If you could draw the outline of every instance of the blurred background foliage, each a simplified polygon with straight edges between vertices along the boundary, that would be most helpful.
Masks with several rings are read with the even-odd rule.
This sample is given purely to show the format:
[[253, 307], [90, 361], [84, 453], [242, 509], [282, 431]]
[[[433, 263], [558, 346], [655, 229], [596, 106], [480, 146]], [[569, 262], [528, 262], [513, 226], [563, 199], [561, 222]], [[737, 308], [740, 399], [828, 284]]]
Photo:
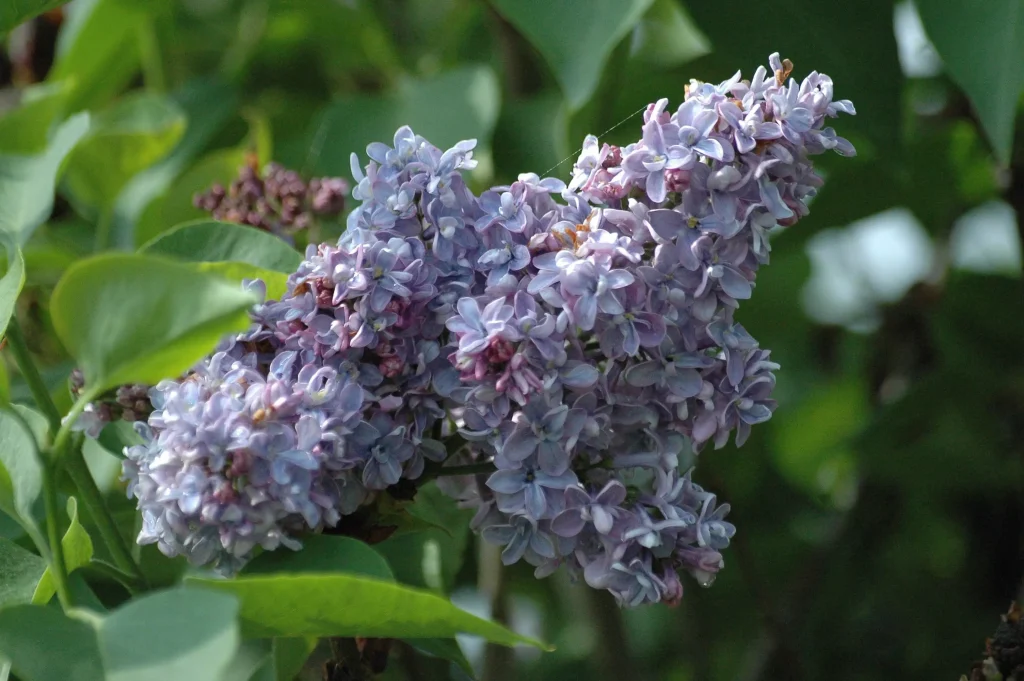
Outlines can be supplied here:
[[[678, 102], [690, 78], [721, 81], [741, 67], [747, 76], [775, 50], [794, 61], [798, 79], [814, 68], [834, 77], [837, 97], [853, 99], [859, 114], [840, 125], [859, 150], [856, 160], [822, 157], [819, 168], [828, 180], [805, 221], [777, 236], [754, 298], [742, 307], [743, 322], [780, 363], [777, 413], [743, 448], [704, 453], [696, 476], [731, 502], [738, 534], [717, 584], [705, 591], [689, 581], [682, 606], [618, 612], [610, 601], [557, 577], [537, 582], [527, 570], [495, 571], [493, 557], [464, 533], [465, 517], [426, 501], [423, 520], [459, 529], [402, 536], [385, 548], [402, 579], [451, 593], [462, 607], [501, 618], [558, 646], [555, 653], [485, 651], [469, 640], [466, 651], [485, 678], [633, 680], [953, 679], [971, 666], [1010, 600], [1020, 597], [1024, 527], [1024, 288], [1021, 278], [1024, 140], [1014, 133], [1024, 79], [1024, 2], [1017, 0], [848, 1], [504, 0], [118, 0], [0, 2], [0, 32], [9, 32], [0, 62], [0, 226], [24, 245], [28, 284], [21, 314], [35, 322], [34, 348], [52, 360], [48, 375], [61, 401], [69, 366], [47, 330], [47, 293], [65, 266], [97, 248], [133, 249], [180, 222], [202, 216], [190, 203], [194, 192], [234, 177], [249, 152], [311, 174], [349, 175], [349, 155], [407, 123], [443, 149], [463, 137], [480, 139], [477, 189], [531, 171], [565, 178], [586, 132], [620, 145], [639, 138], [639, 108], [662, 96]], [[116, 496], [116, 461], [91, 444], [93, 470]], [[432, 671], [407, 657], [389, 667], [392, 678], [430, 678]], [[143, 561], [170, 574], [181, 567], [146, 552]], [[0, 386], [18, 396], [26, 390], [15, 376]], [[121, 501], [128, 533], [135, 513]]]

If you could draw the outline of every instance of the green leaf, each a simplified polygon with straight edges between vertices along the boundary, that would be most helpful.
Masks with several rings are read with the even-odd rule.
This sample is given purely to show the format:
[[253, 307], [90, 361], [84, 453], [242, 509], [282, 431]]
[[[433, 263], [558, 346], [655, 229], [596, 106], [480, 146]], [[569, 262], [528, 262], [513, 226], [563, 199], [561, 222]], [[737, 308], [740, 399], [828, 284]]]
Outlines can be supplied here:
[[302, 257], [296, 250], [274, 235], [251, 227], [230, 223], [205, 220], [183, 224], [161, 235], [140, 248], [140, 252], [171, 257], [191, 262], [235, 262], [246, 263], [265, 269], [289, 274], [294, 271], [302, 261]]
[[[163, 220], [162, 212], [166, 202], [168, 189], [175, 180], [206, 147], [212, 138], [235, 113], [239, 94], [234, 86], [215, 77], [205, 77], [190, 81], [170, 95], [187, 117], [188, 125], [177, 145], [166, 157], [133, 178], [119, 196], [115, 209], [113, 243], [122, 248], [133, 249], [151, 238], [164, 229], [178, 223]], [[187, 207], [191, 205], [191, 195], [186, 200]]]
[[459, 508], [437, 488], [436, 483], [430, 483], [419, 489], [413, 503], [405, 507], [405, 513], [426, 525], [440, 529], [430, 529], [403, 534], [397, 533], [373, 547], [386, 558], [398, 581], [408, 584], [445, 592], [451, 587], [457, 573], [461, 568], [469, 534], [469, 522], [472, 516], [472, 511]]
[[273, 660], [271, 649], [271, 641], [264, 639], [254, 639], [242, 642], [229, 664], [226, 673], [220, 677], [219, 681], [273, 681], [272, 673], [268, 671], [272, 668]]
[[246, 151], [242, 149], [225, 149], [213, 152], [204, 157], [172, 183], [165, 194], [154, 202], [142, 215], [136, 230], [136, 242], [149, 241], [182, 223], [204, 219], [209, 220], [209, 214], [193, 206], [192, 201], [195, 194], [208, 190], [213, 184], [219, 183], [226, 188], [246, 163]]
[[315, 574], [253, 576], [226, 580], [188, 578], [186, 582], [235, 594], [241, 601], [241, 618], [245, 635], [256, 637], [283, 636], [315, 636], [406, 637], [421, 638], [454, 636], [457, 632], [475, 635], [502, 645], [528, 644], [543, 648], [541, 643], [519, 635], [495, 623], [486, 621], [460, 609], [435, 594], [370, 578], [343, 574]]
[[21, 251], [11, 241], [10, 236], [0, 231], [0, 243], [5, 249], [8, 262], [3, 275], [0, 279], [0, 338], [5, 333], [9, 322], [15, 310], [16, 303], [25, 282], [25, 265]]
[[122, 0], [78, 0], [68, 8], [68, 16], [58, 36], [56, 60], [47, 77], [48, 82], [70, 79], [77, 85], [68, 102], [68, 111], [77, 111], [103, 106], [126, 86], [140, 66], [138, 32], [146, 18], [145, 8], [148, 3], [135, 3]]
[[13, 28], [39, 15], [64, 4], [68, 0], [17, 0], [0, 3], [0, 35], [6, 34]]
[[180, 108], [167, 97], [146, 93], [140, 93], [127, 96], [107, 110], [95, 115], [89, 134], [76, 147], [69, 160], [66, 180], [76, 198], [101, 207], [112, 207], [121, 191], [131, 178], [163, 157], [175, 146], [185, 130], [186, 120]]
[[1002, 163], [1009, 163], [1016, 112], [1024, 86], [1024, 2], [1020, 0], [988, 0], [984, 2], [966, 3], [959, 0], [917, 0], [916, 5], [927, 33], [942, 58], [947, 72], [964, 91], [970, 99], [997, 156]]
[[[498, 11], [526, 37], [546, 59], [560, 84], [572, 108], [577, 109], [589, 100], [597, 87], [608, 56], [619, 42], [636, 24], [651, 5], [654, 0], [592, 0], [584, 6], [569, 2], [551, 2], [547, 0], [491, 0]], [[572, 37], [567, 39], [569, 29]]]
[[299, 551], [275, 550], [262, 553], [246, 565], [240, 573], [247, 576], [280, 573], [298, 574], [335, 572], [368, 576], [391, 582], [394, 577], [385, 559], [370, 546], [354, 538], [322, 534], [302, 538], [303, 548]]
[[349, 157], [354, 150], [363, 158], [366, 145], [375, 141], [390, 142], [397, 128], [405, 124], [443, 150], [463, 139], [478, 138], [480, 147], [486, 150], [498, 116], [500, 97], [497, 80], [492, 70], [483, 66], [469, 66], [445, 72], [433, 78], [419, 80], [407, 79], [400, 81], [395, 91], [382, 96], [350, 95], [335, 100], [321, 116], [310, 143], [314, 156], [316, 173], [337, 175], [349, 173]]
[[224, 279], [234, 282], [241, 286], [243, 279], [261, 279], [266, 286], [267, 299], [280, 299], [287, 290], [287, 275], [282, 273], [261, 268], [246, 263], [236, 262], [213, 262], [211, 263], [195, 263], [191, 265], [199, 272], [216, 274]]
[[[698, 28], [710, 39], [714, 52], [686, 67], [687, 76], [706, 81], [724, 80], [740, 69], [748, 79], [759, 65], [768, 66], [768, 56], [776, 51], [794, 63], [793, 77], [799, 80], [814, 69], [827, 74], [835, 80], [835, 98], [853, 100], [858, 116], [839, 119], [835, 126], [840, 135], [848, 136], [851, 130], [859, 130], [869, 137], [880, 155], [895, 157], [899, 150], [903, 76], [899, 64], [893, 28], [893, 4], [891, 0], [866, 0], [824, 3], [813, 0], [785, 0], [769, 3], [758, 0], [734, 0], [726, 12], [716, 3], [695, 0], [685, 3]], [[738, 21], [757, 30], [744, 31], [741, 40], [737, 33]], [[866, 154], [870, 149], [860, 148], [859, 153]], [[669, 92], [660, 96], [679, 97]], [[629, 102], [633, 109], [640, 104]]]
[[69, 82], [55, 82], [26, 88], [20, 92], [21, 99], [17, 107], [5, 113], [0, 119], [0, 153], [31, 156], [42, 152], [46, 149], [51, 129], [65, 106], [72, 87]]
[[85, 621], [69, 618], [56, 608], [25, 605], [0, 610], [0, 653], [11, 661], [12, 671], [23, 681], [97, 681], [105, 678], [98, 644], [96, 631]]
[[564, 176], [571, 167], [573, 158], [566, 161], [565, 167], [560, 164], [572, 151], [568, 141], [568, 111], [561, 93], [553, 92], [530, 98], [511, 100], [504, 103], [498, 123], [494, 140], [494, 152], [503, 167], [519, 172], [527, 170], [543, 174], [546, 169], [557, 169], [556, 177]]
[[137, 254], [103, 254], [77, 263], [68, 270], [53, 292], [50, 309], [56, 333], [84, 372], [86, 384], [96, 391], [132, 382], [154, 384], [163, 378], [179, 375], [211, 350], [224, 335], [247, 328], [250, 322], [247, 311], [255, 301], [254, 296], [214, 274], [200, 272], [190, 265]]
[[273, 639], [272, 650], [274, 673], [277, 681], [293, 681], [301, 670], [309, 656], [317, 646], [318, 639], [314, 637], [294, 638], [279, 638]]
[[15, 605], [32, 603], [33, 595], [41, 578], [47, 569], [46, 561], [42, 558], [7, 539], [0, 538], [0, 609]]
[[[809, 393], [801, 403], [790, 407], [773, 424], [771, 432], [775, 437], [774, 445], [771, 449], [777, 470], [788, 480], [817, 499], [826, 495], [833, 506], [845, 508], [855, 499], [857, 480], [856, 460], [852, 450], [853, 438], [862, 426], [867, 415], [867, 401], [864, 388], [858, 381], [838, 381]], [[806, 426], [829, 423], [828, 428]]]
[[708, 53], [712, 47], [707, 39], [695, 25], [689, 15], [677, 0], [656, 0], [636, 25], [632, 38], [631, 57], [658, 66], [673, 66], [685, 63]]
[[240, 642], [237, 621], [238, 605], [235, 599], [226, 594], [187, 588], [179, 588], [153, 593], [132, 601], [103, 620], [98, 626], [98, 640], [108, 681], [167, 681], [171, 679], [186, 679], [190, 681], [218, 681], [233, 658]]
[[433, 639], [415, 638], [406, 638], [405, 641], [415, 649], [426, 654], [453, 662], [472, 678], [474, 674], [474, 670], [465, 656], [458, 642], [453, 638], [437, 638]]
[[25, 243], [33, 230], [47, 219], [51, 211], [57, 178], [64, 159], [89, 129], [89, 114], [81, 113], [68, 119], [55, 132], [45, 152], [35, 156], [0, 156], [0, 229], [12, 235], [19, 244]]
[[[79, 521], [76, 501], [74, 497], [69, 497], [67, 504], [67, 510], [70, 521], [70, 525], [62, 540], [62, 544], [66, 570], [68, 574], [88, 564], [93, 555], [93, 546], [90, 536]], [[49, 602], [56, 590], [51, 570], [48, 566], [39, 581], [31, 602], [42, 605]]]
[[[0, 509], [17, 521], [39, 547], [46, 547], [47, 543], [33, 517], [33, 508], [42, 491], [42, 465], [38, 455], [38, 445], [33, 433], [26, 429], [21, 419], [6, 411], [0, 411]], [[42, 426], [44, 433], [47, 426], [45, 416], [22, 407], [19, 412], [33, 429]]]

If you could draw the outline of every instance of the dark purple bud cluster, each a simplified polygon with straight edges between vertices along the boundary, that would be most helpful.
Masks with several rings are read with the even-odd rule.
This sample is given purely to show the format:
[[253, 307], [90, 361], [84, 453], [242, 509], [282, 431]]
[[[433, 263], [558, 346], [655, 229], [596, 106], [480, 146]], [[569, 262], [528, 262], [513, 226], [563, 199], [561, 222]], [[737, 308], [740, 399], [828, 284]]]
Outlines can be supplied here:
[[[122, 420], [130, 422], [147, 420], [153, 409], [149, 396], [150, 387], [142, 384], [131, 384], [122, 386], [90, 403], [77, 423], [77, 427], [92, 437], [98, 437], [99, 433], [107, 423], [118, 420]], [[69, 378], [69, 386], [72, 396], [77, 399], [84, 392], [85, 382], [82, 370], [75, 368]]]
[[253, 157], [240, 171], [239, 175], [226, 189], [218, 183], [204, 193], [196, 194], [192, 201], [195, 207], [208, 212], [218, 220], [250, 225], [282, 236], [290, 235], [310, 227], [318, 219], [338, 216], [344, 210], [348, 184], [344, 179], [335, 177], [319, 177], [306, 181], [295, 171], [270, 162], [261, 173]]

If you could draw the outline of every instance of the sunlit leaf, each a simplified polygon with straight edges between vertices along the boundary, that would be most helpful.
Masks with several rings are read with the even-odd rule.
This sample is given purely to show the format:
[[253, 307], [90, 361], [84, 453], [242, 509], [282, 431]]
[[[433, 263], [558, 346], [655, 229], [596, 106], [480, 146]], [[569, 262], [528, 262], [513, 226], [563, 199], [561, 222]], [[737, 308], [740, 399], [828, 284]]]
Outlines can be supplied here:
[[503, 645], [527, 644], [543, 647], [541, 643], [519, 635], [495, 623], [478, 618], [456, 607], [445, 599], [428, 592], [370, 578], [343, 574], [280, 574], [276, 575], [241, 577], [230, 580], [188, 578], [188, 583], [232, 593], [240, 598], [243, 632], [248, 636], [321, 636], [402, 637], [450, 637], [457, 633], [476, 635]]
[[105, 254], [81, 261], [69, 269], [56, 288], [51, 299], [51, 312], [57, 334], [82, 368], [87, 385], [98, 391], [122, 384], [136, 382], [154, 384], [163, 378], [178, 375], [211, 350], [225, 334], [247, 328], [250, 322], [247, 311], [254, 301], [254, 296], [215, 274], [199, 272], [196, 267], [151, 256], [123, 254]]
[[180, 108], [166, 97], [145, 93], [125, 97], [109, 109], [95, 115], [89, 133], [76, 147], [68, 162], [67, 181], [76, 198], [98, 206], [111, 207], [126, 184], [131, 178], [163, 157], [175, 146], [185, 130], [186, 120]]
[[123, 88], [140, 67], [138, 32], [145, 18], [146, 4], [129, 2], [122, 0], [77, 0], [66, 9], [68, 16], [58, 36], [56, 60], [47, 77], [49, 82], [72, 79], [77, 86], [68, 103], [69, 111], [78, 111], [103, 106]]
[[39, 154], [46, 149], [51, 129], [66, 105], [67, 98], [73, 88], [70, 82], [55, 82], [28, 87], [20, 92], [20, 100], [18, 106], [0, 116], [0, 153], [5, 154], [29, 156]]
[[[93, 546], [90, 536], [79, 521], [77, 503], [74, 497], [69, 497], [67, 504], [67, 510], [70, 521], [70, 525], [62, 539], [65, 566], [66, 572], [70, 573], [88, 564], [93, 555]], [[38, 604], [46, 604], [52, 597], [56, 590], [51, 569], [47, 567], [38, 584], [31, 602]]]
[[89, 114], [81, 113], [68, 119], [55, 132], [46, 150], [35, 156], [0, 156], [0, 229], [12, 235], [19, 244], [24, 243], [35, 229], [48, 218], [52, 208], [54, 193], [59, 171], [65, 158], [85, 134], [89, 127]]
[[[211, 139], [235, 113], [239, 95], [236, 87], [214, 76], [193, 79], [169, 95], [184, 113], [188, 121], [185, 132], [173, 150], [165, 157], [133, 178], [119, 197], [115, 208], [112, 243], [120, 247], [133, 249], [177, 222], [164, 219], [162, 215], [170, 186], [198, 155], [202, 153]], [[191, 196], [187, 196], [186, 208], [191, 207]]]
[[302, 261], [302, 257], [296, 250], [274, 235], [251, 227], [231, 223], [203, 220], [182, 224], [152, 240], [140, 248], [140, 252], [171, 257], [190, 262], [235, 262], [246, 263], [265, 269], [285, 273], [292, 273]]
[[5, 252], [3, 257], [7, 260], [3, 275], [0, 279], [0, 338], [5, 333], [9, 322], [14, 312], [16, 303], [25, 282], [25, 265], [21, 251], [11, 241], [11, 237], [4, 233], [0, 232], [0, 244]]

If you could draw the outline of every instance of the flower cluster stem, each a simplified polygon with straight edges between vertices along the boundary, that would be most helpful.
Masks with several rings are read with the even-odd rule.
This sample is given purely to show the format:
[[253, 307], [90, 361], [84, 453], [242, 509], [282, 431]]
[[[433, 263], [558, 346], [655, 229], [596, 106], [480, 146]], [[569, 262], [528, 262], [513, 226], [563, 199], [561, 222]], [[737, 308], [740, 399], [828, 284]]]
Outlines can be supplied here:
[[146, 588], [146, 580], [140, 568], [133, 558], [127, 543], [118, 529], [114, 519], [82, 456], [81, 448], [76, 442], [64, 453], [63, 462], [77, 490], [83, 504], [95, 524], [117, 567], [131, 577], [134, 582]]
[[[16, 319], [12, 317], [7, 332], [8, 345], [38, 407], [46, 417], [54, 440], [51, 455], [45, 463], [46, 467], [63, 466], [77, 489], [78, 496], [88, 514], [98, 529], [118, 568], [126, 573], [138, 584], [145, 585], [145, 579], [141, 570], [133, 558], [82, 456], [80, 442], [74, 441], [70, 426], [89, 399], [87, 395], [74, 406], [68, 416], [68, 423], [63, 425], [61, 416], [29, 351], [22, 331]], [[56, 516], [52, 515], [47, 499], [48, 526], [52, 529], [55, 525]], [[58, 558], [56, 551], [52, 561], [63, 563], [62, 555]]]
[[59, 601], [63, 609], [67, 610], [73, 606], [73, 602], [68, 583], [68, 575], [58, 520], [59, 514], [55, 484], [55, 469], [48, 463], [44, 467], [43, 492], [50, 553], [49, 568], [55, 584]]

